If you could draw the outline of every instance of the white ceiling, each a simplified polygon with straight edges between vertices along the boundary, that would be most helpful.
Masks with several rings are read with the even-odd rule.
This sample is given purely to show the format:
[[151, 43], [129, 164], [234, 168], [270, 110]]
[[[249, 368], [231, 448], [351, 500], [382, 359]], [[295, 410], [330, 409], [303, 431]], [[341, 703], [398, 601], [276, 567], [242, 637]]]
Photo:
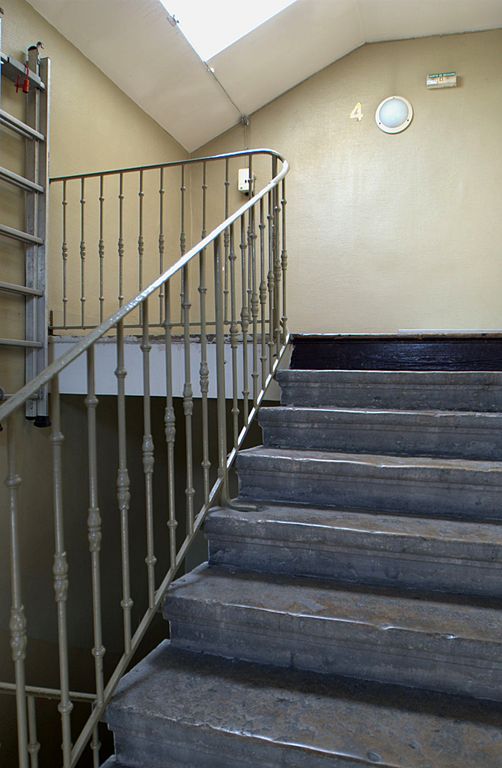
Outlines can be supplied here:
[[211, 59], [209, 63], [223, 88], [192, 49], [177, 26], [172, 24], [161, 0], [30, 0], [31, 5], [102, 70], [107, 76], [188, 150], [192, 151], [238, 122], [242, 114], [249, 114], [337, 59], [367, 42], [488, 29], [502, 27], [502, 0], [298, 0], [283, 11]]

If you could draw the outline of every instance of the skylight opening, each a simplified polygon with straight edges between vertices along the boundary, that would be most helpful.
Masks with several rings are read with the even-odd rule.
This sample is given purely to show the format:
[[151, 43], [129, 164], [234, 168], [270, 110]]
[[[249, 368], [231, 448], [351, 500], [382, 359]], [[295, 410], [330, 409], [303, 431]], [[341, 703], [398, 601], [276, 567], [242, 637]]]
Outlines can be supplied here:
[[183, 33], [203, 61], [207, 61], [220, 52], [280, 12], [297, 0], [255, 0], [251, 3], [238, 2], [234, 0], [162, 0], [169, 13], [177, 19]]

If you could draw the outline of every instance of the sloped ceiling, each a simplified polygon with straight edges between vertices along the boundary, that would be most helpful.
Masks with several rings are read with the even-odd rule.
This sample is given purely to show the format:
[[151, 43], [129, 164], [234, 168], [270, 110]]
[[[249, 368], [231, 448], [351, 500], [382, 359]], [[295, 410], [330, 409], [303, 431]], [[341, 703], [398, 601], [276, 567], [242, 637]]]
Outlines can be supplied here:
[[208, 61], [215, 74], [201, 61], [172, 20], [161, 0], [30, 0], [31, 5], [103, 71], [108, 77], [189, 151], [194, 150], [238, 122], [241, 115], [251, 113], [321, 69], [367, 42], [490, 29], [502, 27], [502, 0], [297, 0], [283, 11]]

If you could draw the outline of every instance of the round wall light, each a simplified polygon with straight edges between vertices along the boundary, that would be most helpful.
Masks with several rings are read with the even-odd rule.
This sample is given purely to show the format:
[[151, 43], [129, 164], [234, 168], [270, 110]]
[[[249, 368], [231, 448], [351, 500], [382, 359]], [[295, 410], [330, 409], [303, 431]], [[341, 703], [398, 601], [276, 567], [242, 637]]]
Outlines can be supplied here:
[[382, 101], [376, 110], [375, 119], [378, 126], [382, 131], [391, 134], [402, 132], [411, 124], [413, 117], [413, 109], [411, 103], [403, 97], [397, 96], [391, 96]]

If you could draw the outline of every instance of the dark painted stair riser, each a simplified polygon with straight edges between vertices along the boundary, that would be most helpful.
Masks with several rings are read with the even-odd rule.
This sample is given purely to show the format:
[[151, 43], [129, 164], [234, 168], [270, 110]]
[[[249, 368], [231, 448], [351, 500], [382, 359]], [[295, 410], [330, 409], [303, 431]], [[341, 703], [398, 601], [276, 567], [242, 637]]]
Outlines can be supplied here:
[[377, 335], [344, 336], [332, 334], [314, 335], [294, 335], [291, 367], [295, 369], [339, 370], [344, 369], [360, 370], [457, 371], [502, 371], [502, 334], [492, 335], [482, 334], [474, 335], [430, 334], [404, 334], [399, 336]]
[[491, 372], [483, 373], [459, 372], [427, 372], [343, 371], [280, 370], [276, 375], [280, 385], [282, 405], [304, 407], [331, 406], [341, 408], [364, 408], [418, 410], [440, 410], [486, 412], [502, 412], [502, 373]]
[[214, 509], [210, 514], [205, 527], [212, 564], [253, 571], [333, 579], [340, 583], [373, 584], [402, 589], [433, 591], [502, 598], [502, 527], [496, 525], [402, 517], [318, 508], [258, 504], [257, 510]]
[[327, 674], [341, 674], [366, 679], [502, 701], [502, 611], [485, 606], [480, 607], [465, 600], [430, 598], [425, 600], [359, 586], [357, 590], [333, 586], [327, 582], [203, 566], [175, 583], [167, 598], [163, 613], [170, 622], [172, 643], [176, 647], [192, 651], [200, 651], [267, 664], [310, 670]]
[[391, 455], [430, 456], [487, 460], [502, 460], [502, 413], [454, 413], [446, 411], [398, 411], [284, 407], [262, 409], [259, 417], [266, 447], [281, 447], [310, 450], [326, 450], [350, 453], [379, 453]]

